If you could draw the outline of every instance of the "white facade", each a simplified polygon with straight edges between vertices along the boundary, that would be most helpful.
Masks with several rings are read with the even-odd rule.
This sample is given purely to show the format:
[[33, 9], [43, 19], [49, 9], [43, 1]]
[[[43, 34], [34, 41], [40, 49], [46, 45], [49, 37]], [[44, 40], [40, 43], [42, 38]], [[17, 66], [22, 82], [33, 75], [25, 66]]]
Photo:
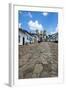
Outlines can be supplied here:
[[27, 39], [27, 38], [26, 34], [25, 34], [20, 31], [19, 32], [18, 39], [19, 45], [23, 45], [23, 37], [24, 39], [24, 45], [25, 43]]
[[18, 39], [19, 45], [30, 44], [28, 43], [33, 43], [33, 37], [29, 34], [27, 32], [23, 33], [25, 32], [19, 30], [19, 31]]

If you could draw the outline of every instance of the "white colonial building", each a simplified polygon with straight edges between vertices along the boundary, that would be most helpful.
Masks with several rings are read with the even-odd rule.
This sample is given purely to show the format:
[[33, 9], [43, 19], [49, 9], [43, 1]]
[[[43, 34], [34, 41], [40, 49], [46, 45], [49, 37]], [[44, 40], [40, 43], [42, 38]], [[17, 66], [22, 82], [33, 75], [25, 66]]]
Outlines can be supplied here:
[[58, 33], [55, 33], [51, 35], [48, 35], [48, 41], [53, 41], [58, 42]]
[[33, 38], [35, 38], [30, 34], [32, 33], [30, 33], [25, 30], [19, 29], [18, 39], [19, 43], [19, 45], [23, 45], [27, 44], [32, 43], [34, 42]]

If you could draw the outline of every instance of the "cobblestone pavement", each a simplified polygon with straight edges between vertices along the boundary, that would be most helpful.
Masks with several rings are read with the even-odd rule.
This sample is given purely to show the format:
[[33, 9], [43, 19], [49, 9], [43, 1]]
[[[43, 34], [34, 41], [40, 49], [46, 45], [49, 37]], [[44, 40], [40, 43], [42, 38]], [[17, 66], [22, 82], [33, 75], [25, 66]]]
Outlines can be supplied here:
[[19, 79], [30, 78], [37, 78], [52, 77], [57, 77], [58, 75], [58, 43], [48, 42], [40, 42], [42, 43], [38, 43], [27, 45], [25, 45], [19, 46]]

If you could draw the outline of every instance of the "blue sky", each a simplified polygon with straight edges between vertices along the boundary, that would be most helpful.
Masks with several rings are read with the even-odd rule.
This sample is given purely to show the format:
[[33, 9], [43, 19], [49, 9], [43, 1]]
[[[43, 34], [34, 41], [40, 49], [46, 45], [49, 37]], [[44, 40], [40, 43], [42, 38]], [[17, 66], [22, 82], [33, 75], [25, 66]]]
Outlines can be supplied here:
[[40, 33], [40, 31], [46, 30], [48, 34], [52, 33], [50, 34], [57, 32], [58, 30], [58, 13], [54, 12], [42, 12], [28, 11], [18, 11], [18, 21], [19, 27], [24, 29], [30, 32], [35, 32], [37, 28], [38, 29]]

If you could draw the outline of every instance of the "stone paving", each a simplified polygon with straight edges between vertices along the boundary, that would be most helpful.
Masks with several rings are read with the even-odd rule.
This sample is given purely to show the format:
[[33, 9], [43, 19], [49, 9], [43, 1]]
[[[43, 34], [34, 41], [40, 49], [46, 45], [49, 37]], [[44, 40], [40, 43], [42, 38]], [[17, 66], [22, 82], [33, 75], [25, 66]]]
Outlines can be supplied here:
[[27, 45], [25, 45], [19, 46], [19, 79], [32, 78], [38, 78], [53, 77], [57, 77], [58, 75], [58, 43], [48, 42], [40, 42], [42, 43], [38, 43]]

